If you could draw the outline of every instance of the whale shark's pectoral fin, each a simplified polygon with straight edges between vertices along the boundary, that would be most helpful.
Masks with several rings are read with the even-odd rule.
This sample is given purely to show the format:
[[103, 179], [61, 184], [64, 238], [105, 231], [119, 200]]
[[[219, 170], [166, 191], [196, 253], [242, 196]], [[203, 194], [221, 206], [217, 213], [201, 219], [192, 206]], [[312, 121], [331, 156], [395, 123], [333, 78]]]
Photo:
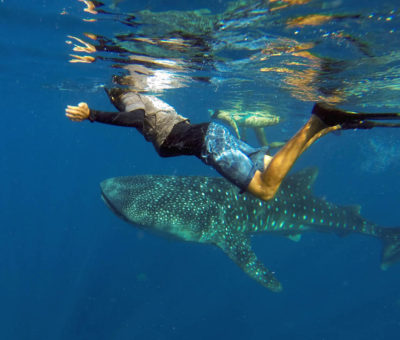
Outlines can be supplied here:
[[225, 234], [217, 244], [245, 273], [265, 287], [275, 292], [279, 292], [283, 289], [280, 283], [275, 277], [274, 274], [265, 267], [259, 260], [251, 248], [250, 239], [248, 235], [239, 235], [231, 234], [227, 235]]

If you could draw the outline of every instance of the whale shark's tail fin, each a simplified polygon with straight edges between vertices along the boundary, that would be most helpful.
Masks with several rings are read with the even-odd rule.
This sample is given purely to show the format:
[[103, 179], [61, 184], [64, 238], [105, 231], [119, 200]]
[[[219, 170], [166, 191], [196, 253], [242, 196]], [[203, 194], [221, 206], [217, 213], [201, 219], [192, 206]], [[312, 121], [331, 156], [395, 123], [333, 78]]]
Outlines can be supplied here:
[[400, 227], [396, 227], [394, 228], [386, 228], [382, 229], [382, 234], [381, 238], [383, 242], [382, 259], [381, 264], [381, 268], [384, 270], [395, 263], [400, 261]]

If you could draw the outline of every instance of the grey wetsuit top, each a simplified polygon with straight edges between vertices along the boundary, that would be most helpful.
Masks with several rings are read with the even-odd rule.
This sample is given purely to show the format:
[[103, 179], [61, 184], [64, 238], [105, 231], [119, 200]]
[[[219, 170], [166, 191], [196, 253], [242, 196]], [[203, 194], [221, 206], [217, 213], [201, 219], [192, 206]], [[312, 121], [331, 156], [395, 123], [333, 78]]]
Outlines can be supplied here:
[[145, 114], [143, 125], [143, 134], [147, 141], [149, 141], [153, 143], [157, 150], [159, 150], [161, 146], [169, 135], [174, 126], [179, 123], [184, 121], [188, 121], [188, 119], [182, 116], [178, 115], [174, 108], [156, 97], [149, 95], [143, 95], [131, 92], [120, 95], [118, 99], [121, 103], [115, 103], [116, 106], [123, 108], [123, 111], [132, 111], [140, 109], [144, 110]]

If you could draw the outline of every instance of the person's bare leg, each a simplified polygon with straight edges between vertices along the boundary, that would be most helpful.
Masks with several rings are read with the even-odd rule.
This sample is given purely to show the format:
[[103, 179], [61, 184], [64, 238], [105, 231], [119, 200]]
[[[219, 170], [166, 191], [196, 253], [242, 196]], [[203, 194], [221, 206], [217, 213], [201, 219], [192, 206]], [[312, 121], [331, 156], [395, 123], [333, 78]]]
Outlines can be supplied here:
[[319, 138], [332, 131], [340, 129], [341, 125], [330, 126], [326, 125], [323, 121], [313, 114], [308, 122], [278, 151], [272, 159], [265, 159], [265, 170], [262, 172], [257, 172], [250, 183], [248, 189], [248, 191], [265, 200], [273, 198], [282, 181], [290, 170], [297, 159], [307, 148]]

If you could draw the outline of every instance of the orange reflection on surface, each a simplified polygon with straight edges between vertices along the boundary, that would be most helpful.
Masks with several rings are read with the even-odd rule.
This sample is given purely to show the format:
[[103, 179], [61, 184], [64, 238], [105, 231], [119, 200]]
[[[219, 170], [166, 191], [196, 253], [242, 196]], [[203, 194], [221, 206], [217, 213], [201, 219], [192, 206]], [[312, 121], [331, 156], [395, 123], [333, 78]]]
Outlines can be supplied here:
[[318, 90], [315, 85], [316, 81], [320, 74], [319, 70], [311, 68], [301, 71], [294, 72], [292, 75], [288, 75], [283, 81], [292, 88], [291, 92], [292, 96], [302, 101], [323, 101], [327, 103], [334, 104], [339, 103], [343, 101], [343, 94], [341, 90], [334, 90], [332, 94], [326, 95], [322, 95]]
[[[287, 85], [290, 92], [293, 97], [302, 101], [322, 101], [333, 104], [340, 103], [343, 99], [343, 94], [341, 90], [333, 90], [328, 94], [322, 94], [319, 85], [323, 60], [306, 49], [315, 46], [311, 43], [302, 43], [304, 44], [281, 46], [273, 49], [274, 54], [272, 56], [280, 55], [281, 54], [286, 53], [301, 60], [284, 61], [284, 66], [278, 67], [265, 67], [260, 69], [261, 72], [275, 72], [283, 75], [282, 82]], [[266, 52], [271, 54], [271, 49]], [[280, 54], [276, 52], [280, 50]]]
[[83, 33], [85, 36], [93, 40], [97, 40], [97, 36], [95, 34], [91, 33]]
[[335, 17], [332, 15], [314, 14], [310, 14], [310, 15], [298, 17], [293, 19], [289, 19], [286, 24], [290, 27], [297, 27], [312, 26], [316, 26], [324, 23], [333, 19]]
[[134, 41], [135, 41], [148, 43], [154, 45], [158, 44], [153, 39], [144, 37], [137, 37], [132, 39]]
[[318, 62], [320, 61], [320, 58], [314, 55], [308, 51], [299, 51], [294, 53], [293, 52], [293, 56], [301, 57], [307, 59], [311, 61]]
[[175, 59], [176, 60], [170, 59], [164, 59], [154, 58], [146, 56], [140, 55], [132, 55], [128, 58], [133, 62], [140, 62], [138, 63], [145, 62], [151, 64], [155, 66], [160, 66], [167, 69], [170, 69], [182, 71], [185, 70], [184, 63], [183, 61]]
[[177, 47], [189, 47], [190, 45], [186, 43], [185, 43], [183, 39], [176, 38], [172, 38], [170, 39], [164, 39], [160, 40], [160, 43], [163, 44], [169, 45]]
[[270, 0], [269, 3], [271, 4], [270, 9], [270, 11], [274, 11], [283, 9], [291, 6], [298, 5], [303, 5], [308, 3], [312, 0]]
[[187, 47], [190, 47], [190, 45], [186, 43], [183, 39], [176, 38], [164, 39], [157, 39], [142, 37], [136, 37], [131, 40], [135, 41], [147, 43], [153, 45], [162, 46], [167, 47], [171, 49], [179, 49]]
[[72, 36], [68, 36], [68, 37], [77, 41], [83, 45], [84, 46], [80, 46], [75, 44], [74, 45], [73, 51], [80, 52], [92, 53], [96, 52], [96, 47], [91, 44], [86, 42], [79, 38]]
[[93, 63], [95, 60], [95, 58], [91, 56], [84, 56], [74, 55], [70, 54], [71, 58], [72, 57], [74, 58], [68, 61], [71, 63]]
[[275, 43], [269, 43], [267, 47], [262, 50], [261, 53], [266, 55], [266, 57], [262, 57], [261, 60], [265, 60], [271, 56], [280, 56], [284, 54], [293, 54], [299, 51], [307, 50], [312, 48], [316, 45], [312, 42], [308, 43], [300, 43], [294, 40], [285, 39], [279, 40]]
[[85, 3], [86, 7], [87, 6], [84, 10], [86, 12], [93, 14], [98, 14], [98, 13], [95, 9], [96, 7], [92, 1], [88, 0], [78, 0], [81, 2]]
[[262, 72], [269, 72], [284, 73], [288, 74], [296, 72], [293, 70], [288, 68], [278, 67], [266, 67], [259, 70]]

